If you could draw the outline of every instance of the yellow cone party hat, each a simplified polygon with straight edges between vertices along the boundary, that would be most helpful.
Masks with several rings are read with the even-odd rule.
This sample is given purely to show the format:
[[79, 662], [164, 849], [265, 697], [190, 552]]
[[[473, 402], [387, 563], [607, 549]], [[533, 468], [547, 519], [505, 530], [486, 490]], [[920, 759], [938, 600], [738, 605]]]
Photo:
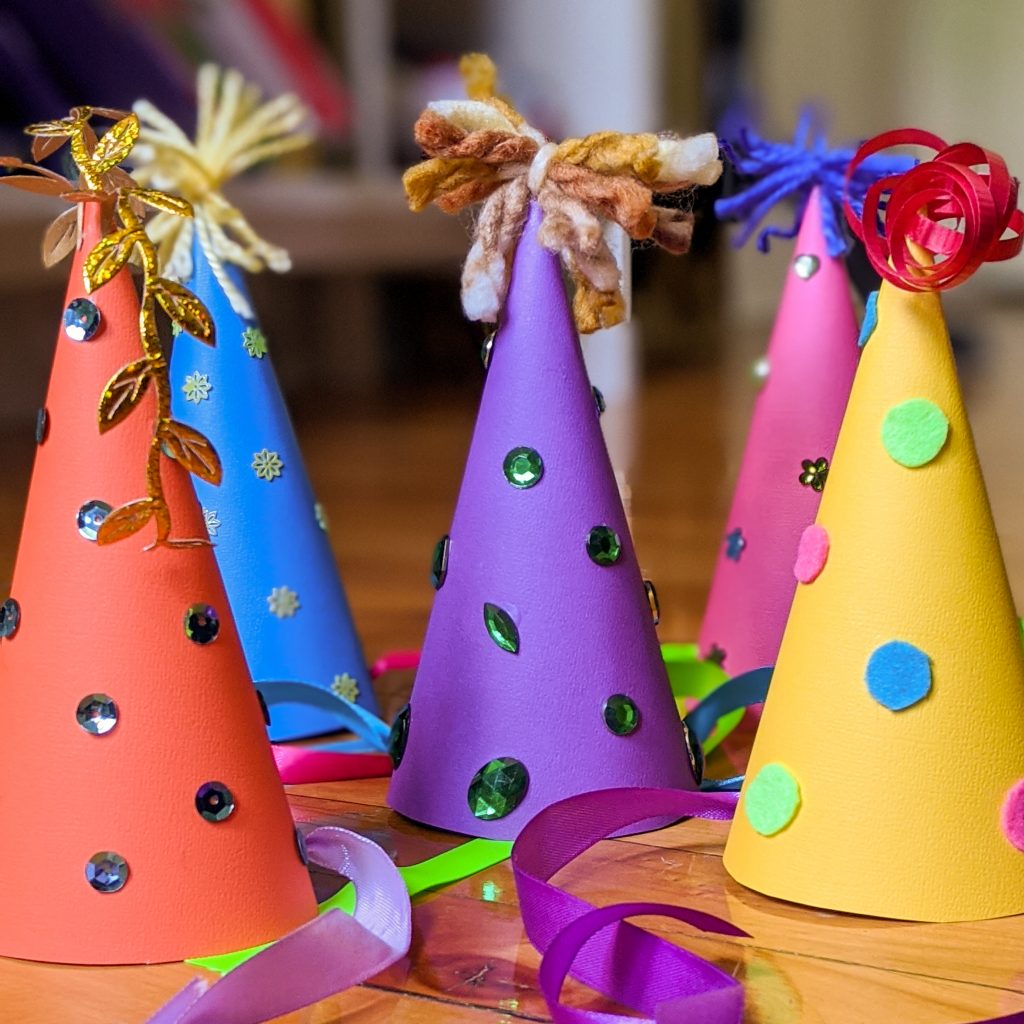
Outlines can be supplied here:
[[[937, 291], [962, 281], [985, 260], [1007, 258], [1021, 249], [1017, 186], [998, 156], [971, 145], [948, 147], [936, 137], [910, 131], [889, 134], [864, 145], [857, 158], [903, 142], [930, 146], [941, 152], [904, 175], [881, 180], [868, 195], [859, 232], [884, 283], [868, 305], [862, 356], [816, 522], [804, 535], [795, 568], [799, 583], [723, 862], [739, 882], [769, 895], [822, 908], [910, 920], [948, 922], [1024, 913], [1024, 664], [1018, 624]], [[877, 227], [882, 197], [886, 197], [884, 236]], [[999, 241], [1007, 227], [1019, 237]]]

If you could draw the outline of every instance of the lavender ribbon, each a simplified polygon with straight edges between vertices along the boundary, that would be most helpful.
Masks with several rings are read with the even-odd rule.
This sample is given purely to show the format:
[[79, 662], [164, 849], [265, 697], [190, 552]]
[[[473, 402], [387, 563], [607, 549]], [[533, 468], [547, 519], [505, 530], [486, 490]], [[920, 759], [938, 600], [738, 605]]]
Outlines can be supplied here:
[[149, 1019], [148, 1024], [260, 1024], [366, 981], [407, 954], [411, 941], [411, 904], [403, 879], [386, 853], [375, 843], [347, 829], [320, 826], [305, 837], [310, 861], [349, 878], [356, 888], [356, 904], [353, 916], [335, 909], [315, 919], [276, 942], [212, 985], [202, 979], [194, 979]]
[[829, 149], [824, 134], [814, 129], [814, 111], [804, 110], [800, 116], [792, 142], [772, 142], [761, 138], [750, 128], [740, 128], [735, 144], [720, 140], [721, 148], [740, 175], [756, 179], [751, 185], [733, 195], [716, 201], [715, 212], [720, 219], [734, 219], [744, 222], [733, 242], [738, 248], [747, 241], [771, 209], [790, 195], [797, 201], [793, 223], [787, 227], [772, 225], [762, 228], [757, 237], [757, 250], [767, 253], [772, 237], [793, 239], [799, 230], [807, 204], [815, 187], [819, 189], [823, 231], [828, 252], [833, 258], [842, 255], [851, 245], [845, 230], [843, 203], [846, 198], [859, 216], [867, 189], [880, 178], [905, 172], [917, 162], [909, 156], [876, 154], [858, 164], [847, 183], [846, 174], [857, 147]]

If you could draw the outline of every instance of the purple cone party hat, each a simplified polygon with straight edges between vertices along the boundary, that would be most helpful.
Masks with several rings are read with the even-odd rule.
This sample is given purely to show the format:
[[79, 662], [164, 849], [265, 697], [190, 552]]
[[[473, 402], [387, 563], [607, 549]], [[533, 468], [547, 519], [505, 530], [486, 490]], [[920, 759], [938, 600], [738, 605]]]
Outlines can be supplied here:
[[[470, 100], [431, 104], [416, 123], [416, 138], [430, 159], [406, 172], [405, 183], [413, 210], [433, 202], [450, 212], [485, 199], [463, 278], [463, 305], [470, 318], [501, 323], [486, 350], [487, 378], [450, 533], [439, 541], [434, 558], [435, 598], [412, 696], [392, 727], [390, 806], [411, 818], [437, 827], [497, 839], [512, 839], [537, 811], [559, 799], [590, 790], [623, 785], [696, 789], [702, 769], [676, 712], [654, 629], [653, 592], [640, 573], [575, 330], [608, 325], [624, 315], [619, 272], [603, 234], [608, 214], [634, 238], [652, 238], [677, 252], [686, 249], [692, 216], [652, 205], [654, 194], [713, 182], [720, 172], [717, 139], [708, 135], [687, 139], [606, 133], [555, 145], [531, 128], [508, 103], [494, 96], [494, 68], [488, 58], [477, 55], [462, 60]], [[573, 318], [564, 288], [560, 252], [576, 285]]]
[[195, 212], [194, 225], [163, 213], [148, 226], [170, 270], [200, 297], [213, 314], [219, 346], [174, 346], [171, 368], [175, 416], [211, 437], [223, 461], [223, 483], [216, 489], [197, 479], [196, 487], [254, 681], [269, 708], [271, 739], [286, 740], [347, 728], [362, 736], [347, 749], [384, 749], [388, 729], [379, 717], [363, 654], [328, 537], [326, 513], [315, 497], [266, 343], [245, 286], [243, 271], [288, 270], [288, 253], [263, 241], [219, 191], [223, 182], [256, 162], [306, 145], [309, 139], [297, 132], [306, 114], [290, 94], [262, 104], [259, 92], [237, 73], [206, 65], [198, 75], [199, 114], [195, 142], [146, 100], [135, 105], [142, 127], [137, 174], [144, 182], [159, 182], [190, 199]]
[[[731, 678], [774, 664], [802, 567], [794, 568], [803, 533], [815, 520], [859, 357], [858, 328], [843, 257], [849, 243], [841, 225], [844, 176], [853, 154], [853, 149], [828, 150], [821, 135], [811, 138], [811, 117], [803, 114], [793, 143], [770, 143], [745, 130], [731, 155], [738, 173], [753, 181], [736, 195], [716, 202], [717, 215], [745, 220], [735, 242], [742, 246], [774, 204], [795, 194], [798, 208], [791, 227], [763, 227], [757, 238], [758, 249], [768, 251], [770, 237], [797, 238], [767, 352], [754, 366], [754, 377], [761, 381], [697, 645], [701, 656], [719, 663]], [[877, 157], [859, 166], [850, 188], [861, 200], [868, 185], [891, 168], [902, 169], [907, 161]]]

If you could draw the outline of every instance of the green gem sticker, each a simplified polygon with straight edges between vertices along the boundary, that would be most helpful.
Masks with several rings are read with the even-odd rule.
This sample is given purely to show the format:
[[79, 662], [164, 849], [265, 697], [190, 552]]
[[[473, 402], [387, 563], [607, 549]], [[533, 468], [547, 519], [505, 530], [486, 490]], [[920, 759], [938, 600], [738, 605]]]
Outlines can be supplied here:
[[634, 732], [640, 723], [640, 712], [635, 702], [629, 697], [623, 694], [616, 694], [609, 697], [603, 705], [603, 717], [606, 725], [611, 732], [618, 736], [625, 736]]
[[523, 763], [513, 757], [501, 757], [489, 761], [474, 776], [469, 786], [467, 797], [470, 810], [475, 817], [482, 820], [495, 820], [505, 817], [517, 808], [525, 797], [529, 783], [529, 775]]
[[411, 706], [407, 703], [398, 713], [391, 727], [387, 743], [387, 750], [395, 769], [399, 767], [404, 756], [409, 734], [411, 719]]
[[620, 538], [614, 530], [606, 525], [597, 525], [590, 530], [586, 543], [586, 549], [589, 556], [597, 565], [608, 566], [615, 564], [619, 560], [622, 549]]
[[945, 445], [949, 429], [948, 419], [939, 407], [932, 401], [921, 398], [913, 398], [890, 408], [883, 421], [881, 432], [882, 442], [888, 454], [898, 463], [909, 468], [919, 467], [933, 460]]
[[540, 455], [535, 449], [523, 446], [512, 449], [506, 456], [503, 465], [504, 474], [509, 484], [518, 489], [525, 489], [535, 486], [540, 480], [543, 474], [543, 462]]
[[439, 590], [443, 585], [447, 576], [450, 546], [450, 537], [446, 534], [438, 540], [433, 553], [431, 573], [431, 582], [435, 590]]
[[801, 797], [799, 785], [789, 769], [779, 763], [765, 764], [749, 783], [743, 795], [744, 812], [752, 827], [760, 834], [766, 836], [774, 835], [790, 824], [800, 807]]
[[486, 602], [483, 607], [484, 622], [489, 635], [498, 647], [512, 654], [518, 653], [520, 641], [518, 629], [508, 612], [494, 604]]

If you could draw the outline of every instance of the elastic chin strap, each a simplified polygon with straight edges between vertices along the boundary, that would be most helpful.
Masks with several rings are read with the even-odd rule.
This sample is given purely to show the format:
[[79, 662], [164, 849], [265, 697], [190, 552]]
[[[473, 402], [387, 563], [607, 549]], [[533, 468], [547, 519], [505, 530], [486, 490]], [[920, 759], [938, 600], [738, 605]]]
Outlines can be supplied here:
[[[703, 744], [712, 733], [719, 719], [725, 715], [754, 704], [763, 703], [766, 698], [774, 669], [772, 665], [746, 672], [726, 681], [709, 694], [684, 718], [691, 736]], [[728, 792], [737, 791], [742, 787], [744, 776], [738, 775], [724, 779], [706, 779], [701, 782], [701, 790], [705, 792]]]

